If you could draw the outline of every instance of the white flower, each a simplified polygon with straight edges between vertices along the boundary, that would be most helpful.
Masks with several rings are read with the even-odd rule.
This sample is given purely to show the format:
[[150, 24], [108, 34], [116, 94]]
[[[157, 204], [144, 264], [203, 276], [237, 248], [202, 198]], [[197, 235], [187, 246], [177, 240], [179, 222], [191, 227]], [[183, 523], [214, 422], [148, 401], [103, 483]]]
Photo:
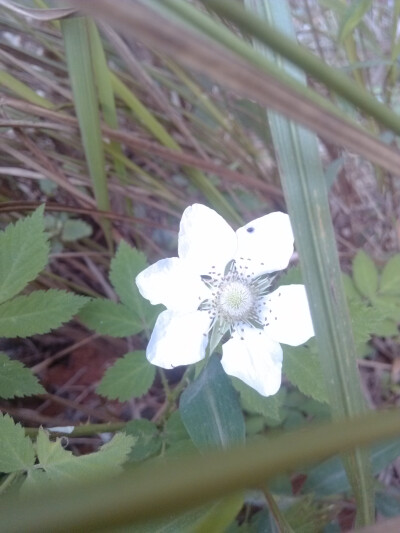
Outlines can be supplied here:
[[281, 385], [282, 349], [279, 342], [295, 346], [306, 342], [314, 333], [304, 285], [287, 285], [272, 291], [273, 273], [286, 268], [293, 252], [293, 235], [288, 215], [277, 212], [258, 218], [234, 232], [224, 219], [211, 209], [196, 203], [184, 211], [180, 225], [178, 244], [178, 257], [160, 260], [139, 274], [136, 279], [140, 293], [153, 304], [164, 304], [166, 308], [158, 317], [146, 351], [148, 361], [165, 369], [194, 363], [204, 358], [208, 342], [212, 351], [227, 331], [230, 337], [223, 345], [222, 366], [227, 373], [240, 379], [264, 396], [274, 395]]

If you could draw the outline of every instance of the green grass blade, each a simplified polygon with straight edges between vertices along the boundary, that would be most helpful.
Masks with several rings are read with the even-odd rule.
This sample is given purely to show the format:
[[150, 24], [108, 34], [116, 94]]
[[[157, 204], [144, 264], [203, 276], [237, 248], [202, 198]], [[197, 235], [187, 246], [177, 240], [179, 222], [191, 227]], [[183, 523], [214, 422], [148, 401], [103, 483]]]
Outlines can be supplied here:
[[[157, 119], [142, 103], [126, 85], [114, 75], [112, 73], [112, 80], [114, 91], [130, 108], [143, 125], [160, 143], [166, 147], [174, 150], [181, 151], [180, 146], [164, 127]], [[241, 218], [226, 199], [203, 173], [196, 168], [184, 166], [184, 170], [191, 181], [204, 195], [208, 199], [212, 206], [218, 210], [222, 216], [235, 223], [242, 223]]]
[[[352, 417], [365, 411], [356, 362], [356, 353], [346, 301], [341, 282], [341, 274], [328, 202], [328, 195], [316, 136], [302, 127], [273, 112], [268, 113], [275, 150], [278, 157], [281, 179], [295, 235], [296, 243], [301, 258], [303, 274], [307, 289], [330, 404], [335, 418]], [[371, 523], [374, 518], [372, 480], [369, 462], [364, 452], [357, 451], [346, 459], [348, 473], [356, 498], [360, 515], [360, 523]], [[267, 18], [282, 31], [294, 37], [288, 5], [282, 0], [279, 4], [266, 0], [245, 0], [246, 5], [260, 18]], [[304, 76], [297, 69], [276, 57], [277, 64], [304, 82]], [[262, 53], [271, 54], [266, 49], [256, 44]]]
[[98, 100], [95, 84], [88, 32], [88, 19], [81, 17], [65, 19], [61, 21], [68, 69], [74, 98], [74, 102], [87, 163], [93, 184], [97, 205], [100, 210], [109, 210], [110, 206], [105, 171], [105, 160], [101, 133]]
[[[98, 30], [95, 24], [92, 20], [87, 20], [88, 35], [91, 53], [94, 76], [95, 78], [99, 101], [105, 123], [113, 129], [118, 129], [118, 121], [113, 89], [112, 86], [111, 77], [103, 47]], [[122, 182], [126, 182], [126, 169], [120, 158], [114, 158], [114, 164], [115, 172]], [[112, 140], [109, 145], [115, 153], [122, 155], [123, 153], [120, 143]]]
[[0, 84], [10, 90], [13, 96], [17, 96], [33, 104], [49, 109], [53, 109], [54, 105], [48, 100], [44, 98], [39, 95], [32, 89], [6, 71], [2, 70], [0, 72]]
[[350, 450], [354, 447], [393, 437], [400, 434], [400, 412], [396, 411], [374, 413], [355, 419], [320, 425], [289, 432], [266, 439], [260, 438], [245, 446], [222, 451], [182, 457], [169, 462], [151, 461], [139, 468], [129, 469], [118, 477], [98, 479], [93, 482], [71, 487], [54, 486], [24, 499], [24, 507], [21, 513], [21, 497], [17, 494], [4, 495], [0, 503], [0, 512], [3, 530], [9, 533], [27, 531], [31, 533], [83, 531], [97, 531], [123, 525], [133, 524], [182, 511], [250, 487], [263, 486], [265, 482], [281, 473], [288, 472], [302, 465], [311, 464], [326, 459], [334, 454]]

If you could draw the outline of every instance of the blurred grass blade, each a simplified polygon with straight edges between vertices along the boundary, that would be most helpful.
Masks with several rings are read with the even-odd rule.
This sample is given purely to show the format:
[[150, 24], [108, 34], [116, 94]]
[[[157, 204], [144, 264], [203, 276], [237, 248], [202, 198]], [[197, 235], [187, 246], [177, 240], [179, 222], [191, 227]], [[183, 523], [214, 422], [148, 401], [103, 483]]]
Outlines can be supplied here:
[[[299, 122], [319, 134], [325, 139], [345, 147], [363, 156], [368, 160], [397, 175], [400, 167], [400, 155], [397, 151], [366, 132], [354, 122], [331, 110], [332, 104], [321, 105], [321, 99], [312, 99], [304, 93], [304, 87], [299, 84], [295, 87], [289, 85], [286, 77], [284, 82], [264, 66], [266, 61], [248, 45], [239, 39], [232, 32], [232, 38], [257, 56], [257, 67], [254, 61], [244, 61], [238, 51], [232, 52], [179, 21], [170, 19], [156, 11], [156, 4], [150, 1], [146, 4], [136, 3], [134, 11], [129, 3], [119, 3], [117, 10], [114, 2], [107, 0], [86, 0], [84, 4], [79, 3], [79, 7], [120, 28], [129, 35], [135, 30], [135, 36], [149, 46], [157, 48], [170, 55], [190, 68], [209, 75], [213, 80], [246, 97], [271, 108]], [[186, 6], [194, 12], [196, 16], [205, 16], [186, 2], [178, 5]], [[162, 7], [169, 4], [172, 0], [164, 0]], [[71, 0], [71, 3], [77, 5], [77, 0]], [[332, 74], [336, 74], [336, 70], [331, 68]], [[396, 126], [400, 131], [400, 122]]]
[[[390, 129], [400, 134], [400, 117], [393, 110], [381, 103], [368, 92], [357, 85], [349, 78], [336, 69], [328, 66], [316, 56], [298, 44], [293, 42], [279, 31], [248, 13], [241, 7], [237, 1], [215, 0], [201, 0], [204, 4], [220, 15], [235, 23], [243, 31], [254, 37], [324, 84], [330, 89]], [[164, 0], [168, 2], [177, 0]]]
[[[313, 133], [269, 110], [268, 115], [282, 183], [294, 232], [310, 303], [319, 351], [325, 378], [325, 384], [334, 417], [352, 417], [365, 411], [356, 362], [356, 351], [351, 328], [351, 323], [341, 282], [341, 275], [322, 164], [317, 139]], [[347, 472], [355, 494], [361, 523], [366, 524], [374, 521], [374, 512], [371, 469], [366, 454], [357, 451], [346, 459]], [[245, 5], [261, 18], [265, 18], [287, 34], [294, 36], [288, 4], [283, 0], [278, 4], [271, 0], [245, 0]], [[276, 63], [300, 80], [305, 82], [303, 74], [296, 68], [276, 57]], [[256, 43], [262, 53], [271, 54], [268, 50]]]
[[[88, 32], [88, 20], [83, 17], [74, 17], [60, 21], [63, 33], [67, 64], [73, 93], [75, 107], [86, 159], [95, 194], [97, 205], [100, 210], [109, 210], [110, 206], [105, 169], [105, 161], [101, 131], [98, 100], [93, 72], [92, 60]], [[109, 225], [105, 220], [103, 224], [106, 236], [109, 235]]]
[[[148, 131], [150, 131], [157, 140], [166, 147], [181, 152], [181, 147], [157, 119], [142, 103], [130, 89], [112, 73], [112, 82], [115, 93], [126, 103]], [[232, 222], [242, 224], [241, 218], [224, 197], [205, 175], [197, 169], [192, 167], [184, 166], [184, 170], [191, 181], [204, 195], [208, 199], [212, 206], [218, 210], [220, 214]]]
[[0, 502], [0, 512], [3, 530], [9, 533], [26, 532], [31, 533], [85, 531], [100, 531], [173, 514], [251, 487], [263, 486], [265, 482], [281, 473], [287, 473], [300, 466], [324, 460], [336, 453], [347, 451], [354, 447], [393, 437], [400, 434], [400, 413], [396, 410], [391, 412], [371, 413], [360, 418], [303, 428], [266, 439], [262, 437], [247, 445], [223, 451], [184, 456], [168, 461], [157, 460], [128, 470], [118, 477], [101, 479], [71, 487], [53, 486], [24, 498], [23, 512], [21, 512], [21, 497], [17, 494], [5, 495]]
[[[118, 128], [118, 121], [114, 95], [111, 79], [111, 74], [108, 67], [103, 47], [98, 30], [94, 22], [90, 18], [87, 22], [88, 35], [90, 46], [93, 68], [98, 94], [99, 101], [105, 123], [110, 127], [117, 130]], [[114, 167], [117, 175], [123, 183], [126, 182], [126, 169], [121, 159], [114, 157]], [[117, 141], [111, 140], [110, 145], [112, 151], [122, 156], [123, 154], [121, 146]]]
[[55, 106], [48, 100], [44, 98], [39, 95], [32, 89], [16, 78], [9, 73], [4, 70], [0, 70], [0, 84], [10, 90], [13, 96], [17, 96], [33, 104], [49, 109], [53, 109]]

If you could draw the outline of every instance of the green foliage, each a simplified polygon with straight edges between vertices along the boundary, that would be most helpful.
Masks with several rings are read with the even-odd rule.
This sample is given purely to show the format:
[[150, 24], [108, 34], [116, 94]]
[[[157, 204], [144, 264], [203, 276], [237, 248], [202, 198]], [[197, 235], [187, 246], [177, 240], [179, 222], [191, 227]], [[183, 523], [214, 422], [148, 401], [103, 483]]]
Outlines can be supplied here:
[[197, 380], [191, 383], [182, 394], [179, 408], [182, 420], [192, 440], [199, 448], [212, 447], [226, 447], [233, 444], [243, 442], [245, 438], [245, 426], [242, 412], [237, 395], [228, 376], [224, 372], [218, 357], [212, 355]]
[[146, 393], [151, 386], [154, 380], [156, 370], [155, 366], [149, 363], [146, 358], [144, 351], [137, 351], [128, 353], [107, 370], [102, 380], [97, 388], [98, 393], [111, 399], [117, 399], [121, 401], [125, 401], [134, 397], [139, 397]]
[[46, 333], [67, 321], [86, 303], [87, 298], [59, 290], [52, 289], [47, 291], [36, 291], [28, 295], [18, 296], [0, 305], [0, 336], [8, 338], [17, 337], [25, 337], [33, 335]]
[[137, 274], [147, 267], [147, 263], [144, 254], [132, 248], [126, 243], [122, 241], [114, 258], [111, 263], [110, 278], [114, 288], [122, 303], [118, 303], [100, 299], [89, 302], [81, 312], [79, 316], [86, 326], [101, 334], [119, 337], [134, 335], [145, 329], [150, 329], [160, 309], [160, 306], [153, 306], [141, 296], [136, 286], [135, 281]]
[[0, 353], [0, 398], [9, 399], [16, 397], [21, 397], [36, 394], [44, 393], [45, 391], [31, 371], [18, 361], [13, 361], [8, 358], [6, 354]]
[[378, 271], [372, 259], [361, 249], [354, 258], [353, 263], [353, 276], [355, 284], [357, 288], [363, 296], [370, 298], [374, 296], [378, 288]]
[[13, 419], [8, 414], [2, 415], [0, 412], [0, 472], [5, 473], [11, 473], [26, 470], [34, 466], [35, 458], [34, 448], [30, 439], [25, 436], [25, 432], [21, 425], [14, 423]]
[[341, 43], [347, 38], [360, 23], [363, 17], [367, 11], [371, 8], [372, 0], [355, 0], [350, 3], [344, 13], [341, 19], [339, 29], [338, 41]]
[[91, 477], [119, 472], [122, 466], [126, 461], [135, 441], [133, 437], [118, 432], [110, 442], [103, 445], [97, 452], [76, 457], [69, 451], [65, 450], [62, 444], [62, 439], [50, 440], [46, 431], [40, 428], [35, 447], [25, 434], [24, 430], [19, 424], [15, 424], [10, 416], [0, 414], [0, 472], [7, 473], [26, 473], [26, 478], [23, 484], [24, 491], [40, 488], [50, 481], [58, 484], [64, 482], [90, 479]]
[[89, 237], [92, 233], [92, 228], [89, 224], [82, 220], [76, 219], [67, 219], [63, 227], [61, 235], [61, 239], [65, 242], [75, 241], [85, 237]]
[[117, 303], [110, 300], [102, 299], [94, 299], [87, 304], [78, 315], [81, 321], [88, 327], [103, 335], [107, 335], [117, 337], [123, 337], [133, 335], [139, 332], [143, 329], [141, 325], [135, 318], [131, 310], [122, 304]]
[[263, 397], [256, 391], [237, 378], [231, 378], [235, 389], [239, 392], [242, 408], [249, 413], [256, 413], [264, 416], [268, 420], [272, 419], [274, 422], [278, 423], [282, 421], [282, 416], [281, 407], [284, 396], [281, 391], [274, 395], [269, 397]]
[[315, 344], [310, 341], [309, 346], [305, 345], [298, 347], [284, 346], [283, 366], [283, 370], [285, 374], [293, 384], [297, 386], [302, 393], [312, 398], [321, 402], [327, 402], [326, 388], [324, 386], [324, 380], [319, 357], [311, 347]]
[[49, 247], [44, 229], [44, 220], [43, 218], [44, 206], [41, 206], [30, 216], [20, 220], [14, 224], [10, 224], [4, 231], [0, 233], [0, 303], [4, 302], [17, 294], [31, 281], [37, 276], [47, 263], [48, 259]]
[[141, 419], [139, 420], [134, 420], [128, 423], [125, 428], [126, 434], [132, 436], [135, 440], [135, 445], [129, 455], [129, 460], [135, 462], [142, 461], [158, 453], [161, 448], [162, 442], [157, 426], [148, 420]]
[[394, 293], [397, 295], [400, 295], [400, 254], [397, 254], [392, 257], [389, 260], [385, 265], [383, 269], [381, 274], [380, 285], [380, 291], [383, 295], [388, 294], [390, 295]]

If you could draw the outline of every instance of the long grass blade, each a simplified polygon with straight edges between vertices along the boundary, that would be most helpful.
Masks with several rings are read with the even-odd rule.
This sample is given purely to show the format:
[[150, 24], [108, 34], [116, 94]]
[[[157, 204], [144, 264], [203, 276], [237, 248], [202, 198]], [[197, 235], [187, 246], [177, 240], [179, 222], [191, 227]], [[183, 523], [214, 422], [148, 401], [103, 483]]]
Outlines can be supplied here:
[[[314, 134], [276, 113], [269, 111], [268, 115], [282, 182], [301, 260], [303, 275], [307, 289], [326, 386], [333, 415], [337, 418], [355, 416], [365, 411], [356, 362], [357, 357], [348, 310], [341, 281], [341, 274], [321, 159], [319, 154], [318, 141]], [[358, 506], [360, 524], [373, 523], [374, 512], [371, 469], [365, 452], [356, 451], [353, 455], [346, 457], [347, 472], [353, 488]], [[245, 0], [245, 4], [260, 18], [264, 18], [293, 38], [295, 34], [291, 24], [289, 8], [284, 0], [278, 3], [267, 0]], [[277, 57], [276, 63], [300, 80], [305, 82], [304, 75], [291, 65]], [[270, 55], [268, 50], [261, 47], [260, 51]]]
[[0, 512], [3, 530], [9, 533], [25, 531], [36, 533], [47, 531], [54, 533], [80, 530], [89, 531], [99, 531], [169, 515], [251, 487], [261, 486], [267, 481], [281, 473], [288, 472], [301, 465], [311, 464], [328, 458], [334, 454], [347, 451], [357, 446], [364, 446], [379, 440], [388, 439], [400, 434], [400, 416], [398, 410], [391, 412], [372, 413], [359, 418], [304, 428], [268, 439], [260, 438], [246, 446], [200, 455], [180, 457], [170, 462], [151, 461], [142, 467], [129, 470], [117, 478], [98, 479], [91, 483], [64, 487], [54, 486], [24, 499], [23, 514], [21, 510], [21, 500], [19, 495], [4, 496], [0, 503]]

